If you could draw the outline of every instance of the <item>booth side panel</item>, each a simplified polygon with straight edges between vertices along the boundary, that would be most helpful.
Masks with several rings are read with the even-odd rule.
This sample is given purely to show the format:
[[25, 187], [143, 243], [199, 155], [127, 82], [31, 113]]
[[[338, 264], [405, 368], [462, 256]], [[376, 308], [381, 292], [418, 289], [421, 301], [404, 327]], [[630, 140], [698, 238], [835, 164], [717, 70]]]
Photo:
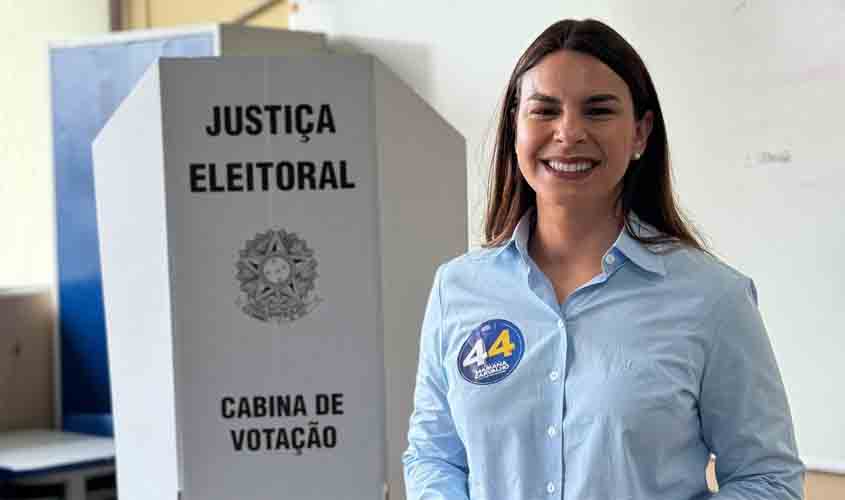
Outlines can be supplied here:
[[91, 142], [112, 113], [149, 66], [158, 56], [195, 56], [212, 55], [214, 37], [210, 34], [166, 39], [142, 40], [92, 46], [57, 47], [50, 50], [54, 163], [59, 316], [58, 327], [60, 358], [60, 409], [63, 429], [105, 435], [112, 435], [111, 405], [95, 205]]
[[384, 339], [387, 418], [387, 457], [390, 498], [404, 499], [401, 456], [407, 445], [408, 418], [412, 409], [416, 362], [418, 355], [420, 326], [435, 270], [440, 263], [467, 250], [465, 139], [381, 62], [375, 61], [376, 130], [380, 184]]
[[166, 228], [161, 112], [158, 67], [153, 67], [117, 111], [94, 143], [95, 179], [100, 242], [113, 397], [118, 490], [122, 500], [175, 499], [178, 489], [178, 472], [174, 408], [174, 373]]

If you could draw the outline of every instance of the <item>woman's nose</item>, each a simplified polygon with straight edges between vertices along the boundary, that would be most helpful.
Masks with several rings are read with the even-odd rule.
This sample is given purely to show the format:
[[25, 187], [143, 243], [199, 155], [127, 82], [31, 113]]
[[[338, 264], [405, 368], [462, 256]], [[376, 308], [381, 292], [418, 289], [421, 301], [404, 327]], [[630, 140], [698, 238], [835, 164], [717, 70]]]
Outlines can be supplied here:
[[574, 144], [579, 142], [583, 142], [586, 138], [586, 131], [584, 121], [575, 113], [563, 113], [557, 121], [554, 139], [567, 144]]

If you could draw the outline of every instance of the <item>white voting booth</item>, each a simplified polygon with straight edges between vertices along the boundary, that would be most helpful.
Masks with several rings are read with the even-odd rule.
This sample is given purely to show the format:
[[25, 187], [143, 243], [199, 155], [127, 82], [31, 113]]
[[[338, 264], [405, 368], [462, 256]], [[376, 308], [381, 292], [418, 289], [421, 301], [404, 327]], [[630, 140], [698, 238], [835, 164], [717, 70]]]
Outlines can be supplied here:
[[400, 452], [404, 448], [422, 314], [436, 264], [466, 248], [465, 144], [463, 138], [376, 59], [367, 55], [320, 55], [251, 58], [163, 59], [152, 66], [109, 121], [94, 143], [95, 181], [117, 452], [118, 492], [121, 500], [172, 499], [194, 500], [267, 499], [381, 499], [387, 483], [393, 498], [402, 498]]

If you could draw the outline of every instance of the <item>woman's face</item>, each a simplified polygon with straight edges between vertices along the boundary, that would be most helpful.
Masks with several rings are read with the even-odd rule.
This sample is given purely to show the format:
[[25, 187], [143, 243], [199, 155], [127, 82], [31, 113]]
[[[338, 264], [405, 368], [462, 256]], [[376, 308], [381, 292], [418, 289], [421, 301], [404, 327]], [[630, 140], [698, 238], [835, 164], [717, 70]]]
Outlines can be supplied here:
[[537, 196], [537, 203], [589, 208], [600, 206], [613, 207], [621, 190], [621, 181], [634, 154], [643, 152], [651, 128], [652, 114], [648, 111], [640, 121], [635, 120], [632, 98], [627, 84], [605, 64], [592, 56], [569, 50], [560, 50], [546, 56], [533, 68], [523, 75], [516, 121], [516, 152], [520, 171]]

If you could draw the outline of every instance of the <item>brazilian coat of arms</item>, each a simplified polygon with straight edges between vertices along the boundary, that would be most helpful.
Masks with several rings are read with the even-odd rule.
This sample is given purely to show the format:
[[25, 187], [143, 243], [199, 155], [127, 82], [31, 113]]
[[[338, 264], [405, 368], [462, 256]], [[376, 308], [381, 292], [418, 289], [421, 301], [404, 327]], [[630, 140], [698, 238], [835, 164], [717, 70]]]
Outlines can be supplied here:
[[271, 229], [263, 233], [256, 234], [254, 238], [246, 241], [244, 249], [240, 250], [236, 266], [237, 271], [236, 278], [239, 282], [242, 294], [237, 306], [246, 314], [261, 321], [281, 323], [294, 321], [304, 316], [316, 307], [321, 300], [316, 294], [315, 286], [317, 262], [313, 249], [308, 248], [307, 243], [295, 233], [291, 233], [281, 230]]

